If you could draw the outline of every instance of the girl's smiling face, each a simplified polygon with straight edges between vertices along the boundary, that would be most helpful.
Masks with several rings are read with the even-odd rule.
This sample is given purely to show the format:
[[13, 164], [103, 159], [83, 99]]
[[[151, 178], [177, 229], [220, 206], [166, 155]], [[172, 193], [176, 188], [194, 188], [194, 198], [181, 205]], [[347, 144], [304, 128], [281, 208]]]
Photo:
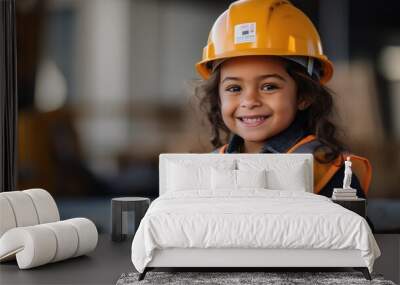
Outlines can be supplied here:
[[231, 131], [244, 139], [245, 143], [245, 152], [259, 152], [267, 139], [285, 130], [294, 120], [299, 104], [297, 98], [297, 87], [295, 82], [285, 70], [284, 61], [276, 57], [256, 56], [249, 56], [230, 59], [223, 63], [221, 67], [219, 90], [222, 117], [225, 124]]

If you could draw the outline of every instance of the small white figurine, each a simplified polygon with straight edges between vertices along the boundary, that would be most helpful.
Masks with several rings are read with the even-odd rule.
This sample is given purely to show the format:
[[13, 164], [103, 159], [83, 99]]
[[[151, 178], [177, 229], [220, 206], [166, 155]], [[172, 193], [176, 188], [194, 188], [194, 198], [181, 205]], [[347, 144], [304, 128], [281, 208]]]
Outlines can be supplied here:
[[343, 184], [343, 189], [352, 189], [351, 186], [352, 174], [352, 170], [351, 165], [352, 167], [352, 163], [349, 156], [348, 158], [347, 156], [345, 163], [344, 161], [345, 165], [344, 177]]

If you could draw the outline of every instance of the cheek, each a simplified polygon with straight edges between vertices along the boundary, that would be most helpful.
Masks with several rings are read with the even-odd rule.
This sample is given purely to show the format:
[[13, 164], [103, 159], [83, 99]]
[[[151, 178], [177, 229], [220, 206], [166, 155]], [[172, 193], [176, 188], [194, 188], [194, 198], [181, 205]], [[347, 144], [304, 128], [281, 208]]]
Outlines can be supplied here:
[[278, 109], [281, 114], [292, 114], [296, 112], [297, 108], [296, 102], [284, 102], [283, 104], [279, 104], [277, 109]]
[[270, 104], [271, 108], [273, 109], [275, 114], [279, 119], [284, 121], [287, 122], [291, 122], [295, 116], [297, 109], [296, 97], [294, 95], [293, 97], [279, 98]]
[[236, 109], [236, 105], [235, 100], [222, 96], [220, 97], [221, 107], [221, 112], [224, 118], [225, 117], [232, 116], [234, 113]]

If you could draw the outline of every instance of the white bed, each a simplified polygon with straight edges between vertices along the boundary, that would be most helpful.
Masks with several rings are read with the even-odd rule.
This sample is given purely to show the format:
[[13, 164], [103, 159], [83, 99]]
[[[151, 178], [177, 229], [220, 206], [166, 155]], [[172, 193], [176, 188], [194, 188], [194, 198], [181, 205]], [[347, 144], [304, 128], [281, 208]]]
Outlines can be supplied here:
[[313, 159], [311, 154], [161, 154], [159, 163], [160, 183], [160, 197], [154, 200], [140, 224], [132, 244], [132, 261], [137, 270], [142, 273], [140, 279], [144, 278], [146, 271], [156, 267], [347, 267], [354, 267], [362, 270], [366, 278], [370, 278], [374, 261], [381, 254], [366, 220], [322, 196], [313, 194]]

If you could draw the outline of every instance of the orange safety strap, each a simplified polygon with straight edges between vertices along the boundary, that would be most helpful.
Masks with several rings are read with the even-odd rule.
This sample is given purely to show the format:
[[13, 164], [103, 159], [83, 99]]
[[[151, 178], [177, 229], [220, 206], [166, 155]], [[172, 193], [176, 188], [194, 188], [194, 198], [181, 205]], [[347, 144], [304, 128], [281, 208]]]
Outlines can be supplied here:
[[307, 136], [302, 139], [296, 144], [290, 148], [287, 152], [288, 153], [292, 153], [301, 146], [316, 139], [316, 136], [314, 135], [309, 135]]
[[218, 153], [223, 154], [225, 153], [228, 146], [228, 144], [226, 144], [221, 147], [219, 149]]
[[[371, 181], [372, 177], [372, 167], [370, 163], [366, 158], [357, 155], [342, 153], [337, 159], [330, 163], [321, 163], [314, 158], [314, 192], [319, 193], [322, 189], [342, 166], [347, 156], [350, 156], [352, 163], [352, 170], [356, 175], [360, 182], [363, 192], [367, 195]], [[299, 147], [316, 139], [316, 136], [310, 135], [301, 140], [291, 148], [289, 149], [288, 153], [292, 153], [296, 151]]]
[[[333, 163], [329, 163], [323, 164], [319, 162], [314, 158], [314, 193], [319, 193], [323, 187], [324, 187], [340, 168], [342, 163], [338, 160], [342, 158], [340, 157]], [[297, 149], [303, 145], [315, 140], [317, 136], [313, 135], [308, 135], [297, 143], [286, 152], [289, 153], [294, 153]]]

